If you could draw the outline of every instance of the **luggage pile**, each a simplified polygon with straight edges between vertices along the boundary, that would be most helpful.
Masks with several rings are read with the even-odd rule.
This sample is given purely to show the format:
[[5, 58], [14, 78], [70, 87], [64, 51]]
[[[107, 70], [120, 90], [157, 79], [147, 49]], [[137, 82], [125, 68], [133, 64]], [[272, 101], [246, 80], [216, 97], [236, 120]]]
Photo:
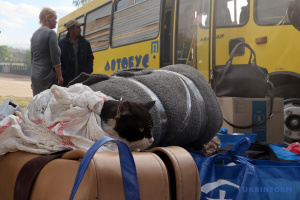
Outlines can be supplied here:
[[95, 91], [100, 91], [109, 96], [115, 99], [119, 99], [140, 102], [144, 103], [153, 100], [157, 101], [155, 105], [151, 110], [154, 126], [152, 130], [154, 138], [154, 143], [149, 147], [151, 148], [165, 144], [170, 145], [187, 146], [194, 149], [201, 149], [203, 145], [211, 140], [221, 127], [223, 119], [221, 109], [217, 99], [212, 89], [203, 75], [195, 69], [186, 65], [179, 64], [164, 67], [159, 70], [140, 68], [135, 68], [124, 70], [118, 70], [109, 77], [105, 75], [82, 74], [69, 84], [81, 83], [89, 86]]
[[[153, 133], [155, 141], [147, 151], [131, 153], [129, 149], [123, 142], [112, 139], [105, 136], [98, 140], [87, 152], [79, 149], [66, 152], [44, 155], [19, 151], [12, 153], [7, 153], [0, 157], [0, 199], [8, 200], [13, 199], [50, 199], [125, 199], [129, 200], [142, 199], [177, 199], [196, 200], [200, 199], [200, 179], [196, 165], [190, 153], [180, 146], [188, 146], [194, 149], [201, 149], [203, 145], [212, 139], [222, 124], [222, 113], [216, 97], [206, 80], [196, 69], [183, 65], [167, 66], [161, 70], [143, 69], [119, 70], [110, 77], [103, 75], [82, 75], [72, 82], [81, 83], [89, 86], [95, 92], [100, 91], [109, 96], [118, 99], [140, 102], [156, 101], [155, 108], [150, 110], [154, 121]], [[108, 142], [116, 142], [120, 152], [95, 152]], [[170, 147], [156, 147], [166, 145]]]
[[[95, 199], [108, 200], [117, 199], [119, 200], [158, 199], [169, 200], [167, 199], [199, 200], [200, 196], [200, 183], [197, 168], [193, 159], [189, 153], [184, 149], [180, 147], [158, 147], [146, 152], [134, 152], [132, 155], [126, 144], [120, 141], [115, 140], [105, 136], [99, 140], [86, 152], [82, 150], [74, 150], [64, 153], [45, 156], [23, 152], [18, 152], [5, 154], [0, 160], [0, 199], [11, 200], [22, 200], [29, 199], [33, 200], [74, 199], [86, 199], [90, 200]], [[101, 146], [108, 142], [116, 142], [120, 153], [114, 152], [99, 152], [95, 153]]]

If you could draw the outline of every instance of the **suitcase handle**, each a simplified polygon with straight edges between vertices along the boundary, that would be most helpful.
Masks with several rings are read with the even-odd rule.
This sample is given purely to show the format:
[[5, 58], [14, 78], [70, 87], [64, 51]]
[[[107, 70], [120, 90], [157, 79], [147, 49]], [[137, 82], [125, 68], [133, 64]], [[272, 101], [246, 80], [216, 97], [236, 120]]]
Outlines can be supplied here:
[[140, 200], [140, 195], [137, 175], [136, 168], [132, 154], [126, 143], [116, 139], [111, 138], [106, 135], [95, 142], [86, 153], [83, 158], [80, 164], [76, 177], [72, 190], [69, 200], [73, 200], [79, 186], [88, 167], [91, 160], [96, 152], [100, 147], [108, 142], [114, 142], [117, 144], [119, 152], [121, 170], [124, 190], [126, 200]]

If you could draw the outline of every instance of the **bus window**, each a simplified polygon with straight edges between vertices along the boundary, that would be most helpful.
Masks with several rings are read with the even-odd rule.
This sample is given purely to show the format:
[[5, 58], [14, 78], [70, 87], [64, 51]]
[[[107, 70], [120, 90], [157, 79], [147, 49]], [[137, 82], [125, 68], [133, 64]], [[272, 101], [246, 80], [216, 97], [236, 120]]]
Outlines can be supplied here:
[[121, 10], [114, 13], [113, 25], [112, 30], [112, 47], [116, 47], [148, 40], [153, 39], [157, 37], [159, 32], [160, 5], [160, 0], [147, 0]]
[[134, 4], [134, 0], [118, 0], [116, 3], [115, 11], [118, 11], [126, 8]]
[[202, 28], [208, 28], [209, 24], [209, 17], [208, 17], [210, 14], [210, 5], [208, 0], [202, 0], [204, 1], [200, 1], [199, 8], [199, 12], [197, 14], [197, 25], [201, 27]]
[[145, 0], [135, 0], [135, 3], [139, 3], [140, 2]]
[[[196, 20], [195, 19], [196, 12], [193, 6], [193, 2], [191, 1], [180, 1], [178, 13], [177, 38], [176, 50], [177, 52], [176, 59], [177, 59], [176, 63], [187, 64], [192, 65], [193, 53], [192, 43], [194, 32], [192, 31], [195, 31], [193, 25]], [[188, 55], [190, 59], [187, 61], [188, 57]]]
[[255, 0], [254, 3], [254, 18], [255, 22], [259, 25], [267, 25], [286, 24], [290, 24], [289, 20], [286, 15], [287, 15], [287, 11], [289, 4], [290, 1], [284, 0]]
[[85, 38], [90, 42], [92, 49], [93, 52], [103, 50], [108, 48], [109, 44], [109, 35], [110, 27], [111, 15], [112, 3], [110, 2], [101, 7], [88, 13], [86, 17]]
[[59, 35], [59, 40], [65, 38], [67, 34], [67, 31], [63, 31], [65, 32], [61, 32]]
[[172, 14], [173, 8], [173, 3], [175, 3], [171, 0], [166, 0], [165, 2], [164, 9], [162, 25], [163, 24], [161, 35], [161, 46], [160, 44], [161, 50], [161, 67], [173, 64], [173, 50], [172, 52], [173, 46], [173, 42], [172, 44], [173, 38], [173, 28], [172, 30], [173, 24], [173, 16], [172, 18], [173, 12]]
[[[80, 23], [84, 23], [84, 16], [83, 16], [76, 18], [76, 20]], [[81, 28], [81, 35], [83, 35], [84, 27], [84, 26], [79, 27]]]
[[231, 15], [229, 10], [228, 5], [226, 0], [217, 0], [215, 5], [216, 7], [216, 16], [215, 14], [216, 22], [216, 26], [219, 27], [226, 27], [231, 25], [232, 24]]
[[249, 18], [249, 0], [228, 0], [230, 1], [222, 0], [217, 0], [216, 3], [216, 26], [217, 28], [224, 27], [229, 27], [245, 25], [247, 22]]

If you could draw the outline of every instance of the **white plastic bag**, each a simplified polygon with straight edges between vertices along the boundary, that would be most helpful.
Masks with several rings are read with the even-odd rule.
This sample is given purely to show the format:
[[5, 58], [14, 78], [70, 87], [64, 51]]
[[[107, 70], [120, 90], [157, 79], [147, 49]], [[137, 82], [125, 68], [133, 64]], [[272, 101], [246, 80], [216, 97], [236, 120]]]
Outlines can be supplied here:
[[15, 113], [15, 111], [21, 111], [21, 109], [19, 105], [13, 100], [11, 99], [7, 99], [1, 104], [0, 105], [0, 121], [1, 121], [6, 117], [10, 115]]

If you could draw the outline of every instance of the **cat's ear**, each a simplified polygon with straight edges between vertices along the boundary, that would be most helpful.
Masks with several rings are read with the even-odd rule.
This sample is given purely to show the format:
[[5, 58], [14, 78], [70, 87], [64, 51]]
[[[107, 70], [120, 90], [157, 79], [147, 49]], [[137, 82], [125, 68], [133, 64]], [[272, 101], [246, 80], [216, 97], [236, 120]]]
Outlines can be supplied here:
[[126, 101], [121, 103], [120, 103], [118, 108], [116, 118], [120, 118], [121, 115], [132, 115], [132, 110], [130, 102]]
[[145, 109], [146, 108], [149, 110], [155, 105], [155, 101], [151, 101], [144, 104]]

